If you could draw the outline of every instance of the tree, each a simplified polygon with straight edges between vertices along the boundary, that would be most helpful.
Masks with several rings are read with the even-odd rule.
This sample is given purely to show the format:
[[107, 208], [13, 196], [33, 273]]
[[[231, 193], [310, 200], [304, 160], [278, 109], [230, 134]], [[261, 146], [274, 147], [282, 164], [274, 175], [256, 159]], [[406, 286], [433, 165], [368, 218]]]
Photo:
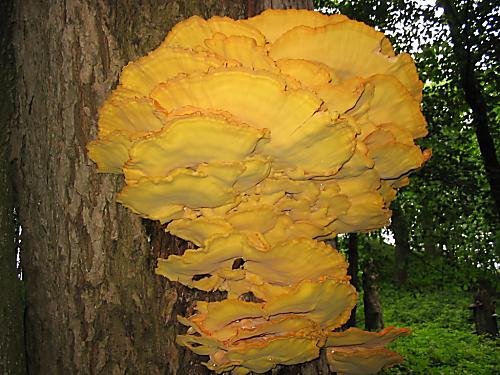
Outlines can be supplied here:
[[379, 296], [376, 284], [378, 274], [373, 262], [370, 258], [366, 263], [363, 269], [362, 283], [363, 291], [363, 300], [365, 312], [365, 329], [369, 331], [381, 331], [384, 327], [383, 314]]
[[[480, 53], [474, 53], [474, 47], [484, 45], [484, 34], [494, 33], [494, 27], [491, 23], [490, 16], [493, 16], [493, 6], [487, 2], [473, 2], [469, 0], [464, 2], [447, 0], [441, 0], [437, 2], [444, 10], [444, 15], [450, 30], [451, 39], [453, 43], [453, 49], [460, 76], [461, 86], [464, 92], [465, 98], [472, 112], [472, 122], [474, 126], [493, 200], [496, 206], [497, 221], [500, 217], [500, 165], [495, 146], [490, 129], [488, 112], [491, 111], [485, 98], [477, 74], [478, 64], [484, 55]], [[493, 43], [497, 39], [493, 35], [485, 41], [488, 46], [492, 46], [498, 57], [498, 50]]]
[[[358, 275], [359, 267], [358, 237], [358, 233], [351, 233], [348, 235], [347, 248], [347, 253], [348, 267], [347, 274], [351, 277], [350, 282], [356, 289], [359, 293], [360, 289], [360, 284]], [[355, 306], [351, 312], [349, 319], [345, 324], [345, 327], [352, 327], [356, 326], [356, 316], [357, 306]]]
[[[14, 182], [16, 197], [14, 208], [19, 215], [19, 224], [22, 229], [22, 256], [23, 283], [26, 289], [25, 327], [28, 372], [36, 374], [125, 374], [199, 374], [208, 373], [195, 355], [174, 344], [176, 335], [182, 331], [175, 318], [191, 307], [191, 302], [209, 297], [156, 276], [152, 272], [158, 254], [180, 253], [189, 245], [167, 235], [157, 223], [145, 222], [115, 203], [115, 195], [122, 185], [121, 179], [107, 175], [98, 175], [93, 164], [87, 157], [85, 146], [95, 136], [98, 109], [115, 84], [122, 66], [157, 46], [171, 26], [194, 13], [202, 16], [225, 15], [240, 19], [266, 8], [312, 7], [311, 1], [198, 1], [96, 2], [87, 0], [55, 1], [14, 0], [8, 3], [16, 8], [8, 25], [14, 25], [13, 44], [15, 51], [15, 116], [9, 116], [11, 163], [6, 166], [7, 157], [2, 158], [1, 181]], [[10, 251], [14, 236], [11, 207], [2, 200], [0, 209], [9, 224], [0, 228], [7, 241], [6, 251]], [[326, 368], [323, 362], [278, 370], [282, 373], [318, 374]], [[18, 312], [12, 311], [13, 319], [22, 319]], [[0, 299], [4, 300], [7, 291], [2, 289]], [[12, 172], [13, 181], [5, 178]]]
[[395, 201], [392, 206], [392, 212], [391, 225], [390, 227], [394, 236], [395, 246], [394, 273], [394, 280], [396, 287], [404, 287], [408, 278], [408, 266], [410, 253], [410, 249], [408, 235], [408, 226], [405, 218], [401, 211], [398, 201]]

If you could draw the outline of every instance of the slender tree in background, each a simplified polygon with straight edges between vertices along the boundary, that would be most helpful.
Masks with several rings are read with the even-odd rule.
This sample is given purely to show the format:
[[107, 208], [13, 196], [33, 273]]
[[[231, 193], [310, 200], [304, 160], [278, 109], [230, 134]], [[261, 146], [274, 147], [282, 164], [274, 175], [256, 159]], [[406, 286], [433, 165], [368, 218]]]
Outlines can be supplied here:
[[[484, 96], [480, 81], [477, 76], [477, 65], [479, 56], [472, 50], [475, 46], [474, 40], [481, 31], [479, 27], [485, 27], [494, 25], [482, 25], [479, 21], [482, 11], [485, 6], [484, 2], [477, 2], [469, 0], [464, 2], [448, 0], [439, 0], [438, 4], [444, 9], [444, 16], [449, 27], [455, 58], [459, 69], [461, 86], [464, 92], [465, 99], [470, 107], [472, 114], [472, 120], [475, 130], [493, 200], [496, 206], [497, 221], [500, 217], [500, 165], [494, 141], [491, 134], [488, 104]], [[498, 56], [498, 48], [492, 43], [493, 51]], [[481, 21], [490, 22], [489, 18]]]
[[[351, 278], [350, 283], [355, 287], [358, 292], [360, 291], [360, 284], [358, 274], [359, 268], [359, 264], [358, 233], [350, 233], [348, 236], [347, 252], [348, 268], [347, 273]], [[352, 327], [356, 326], [356, 315], [357, 307], [355, 306], [351, 312], [349, 320], [345, 323], [345, 327]]]
[[378, 331], [384, 328], [383, 314], [376, 283], [378, 278], [378, 271], [372, 259], [368, 259], [365, 263], [363, 270], [362, 280], [363, 296], [365, 323], [365, 329], [371, 331]]
[[[254, 15], [265, 8], [313, 7], [309, 0], [253, 1], [192, 1], [98, 2], [86, 0], [56, 1], [13, 0], [2, 6], [2, 27], [12, 26], [12, 38], [1, 40], [2, 47], [12, 45], [13, 56], [7, 54], [8, 48], [1, 48], [2, 70], [0, 74], [2, 89], [11, 84], [5, 77], [14, 77], [15, 103], [9, 106], [10, 90], [1, 90], [2, 100], [0, 128], [4, 134], [8, 125], [11, 157], [7, 157], [6, 139], [1, 137], [0, 184], [1, 276], [0, 302], [6, 301], [13, 294], [16, 305], [11, 303], [5, 321], [17, 324], [10, 332], [19, 332], [23, 317], [19, 307], [20, 281], [15, 278], [15, 233], [12, 213], [17, 210], [22, 231], [22, 250], [23, 284], [26, 290], [25, 323], [26, 347], [19, 348], [19, 343], [0, 337], [2, 366], [8, 366], [3, 373], [16, 374], [25, 372], [21, 357], [26, 349], [27, 374], [204, 374], [209, 372], [193, 354], [174, 344], [176, 335], [184, 330], [176, 321], [176, 314], [185, 314], [193, 301], [208, 298], [204, 294], [176, 285], [154, 275], [154, 262], [160, 252], [179, 253], [189, 245], [167, 235], [158, 224], [149, 222], [145, 225], [139, 218], [115, 203], [115, 195], [122, 185], [120, 178], [97, 174], [94, 164], [88, 160], [85, 145], [95, 136], [98, 109], [115, 85], [121, 67], [157, 46], [172, 26], [181, 20], [195, 14], [206, 18], [219, 15], [241, 18]], [[278, 369], [276, 373], [318, 374], [326, 371], [326, 363], [319, 362]], [[8, 265], [9, 280], [3, 278], [4, 264]], [[5, 344], [14, 354], [4, 358]], [[14, 190], [16, 201], [4, 200]], [[10, 70], [3, 70], [4, 61]]]
[[392, 206], [391, 230], [392, 230], [394, 237], [395, 245], [394, 268], [394, 279], [396, 287], [400, 288], [406, 285], [408, 277], [408, 268], [410, 252], [410, 248], [408, 236], [408, 225], [399, 205], [399, 201], [395, 201]]

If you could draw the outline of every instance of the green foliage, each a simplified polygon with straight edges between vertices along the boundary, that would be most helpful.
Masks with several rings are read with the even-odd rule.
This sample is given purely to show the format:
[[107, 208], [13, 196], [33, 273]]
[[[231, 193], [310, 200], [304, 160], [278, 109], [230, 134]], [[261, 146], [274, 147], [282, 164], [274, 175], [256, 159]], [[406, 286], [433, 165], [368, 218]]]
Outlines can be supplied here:
[[[500, 359], [500, 339], [492, 339], [485, 336], [479, 336], [473, 333], [474, 328], [471, 319], [471, 313], [468, 307], [470, 301], [467, 293], [452, 288], [443, 290], [424, 290], [416, 292], [409, 290], [394, 289], [391, 285], [385, 283], [379, 291], [383, 307], [385, 325], [412, 328], [411, 336], [401, 338], [389, 345], [389, 349], [401, 354], [406, 360], [401, 364], [380, 373], [385, 375], [408, 374], [440, 374], [488, 375], [494, 374]], [[358, 310], [358, 327], [363, 328], [363, 310], [362, 295], [360, 299]]]
[[395, 290], [386, 285], [380, 291], [386, 325], [404, 326], [412, 329], [412, 336], [402, 338], [391, 344], [390, 349], [400, 353], [405, 359], [405, 363], [384, 371], [383, 374], [480, 374], [489, 375], [494, 373], [500, 360], [499, 348], [500, 340], [475, 335], [470, 317], [471, 313], [468, 309], [469, 297], [466, 293], [454, 290], [431, 291], [427, 290], [423, 293], [418, 292]]
[[376, 0], [356, 1], [344, 0], [346, 1], [338, 0], [320, 0], [315, 2], [315, 7], [322, 10], [345, 14], [348, 17], [362, 21], [372, 26], [384, 27], [388, 19], [389, 13], [388, 11], [391, 6], [389, 2]]
[[452, 331], [447, 329], [430, 327], [419, 327], [414, 329], [413, 335], [392, 345], [391, 348], [404, 356], [406, 360], [403, 364], [391, 369], [385, 370], [382, 374], [460, 374], [489, 375], [495, 373], [499, 359], [496, 354], [498, 344], [493, 340], [476, 336], [472, 334], [459, 331]]

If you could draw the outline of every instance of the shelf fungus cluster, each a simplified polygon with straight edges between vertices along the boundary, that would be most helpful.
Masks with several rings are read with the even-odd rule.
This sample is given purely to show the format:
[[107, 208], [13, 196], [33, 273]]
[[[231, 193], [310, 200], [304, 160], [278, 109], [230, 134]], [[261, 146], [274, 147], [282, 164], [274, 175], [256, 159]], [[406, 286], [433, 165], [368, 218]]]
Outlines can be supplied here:
[[207, 20], [194, 16], [176, 25], [157, 49], [124, 67], [118, 86], [100, 109], [98, 139], [88, 145], [90, 158], [96, 162], [100, 172], [124, 174], [126, 184], [117, 200], [140, 216], [162, 222], [170, 233], [192, 242], [199, 248], [158, 260], [156, 272], [171, 280], [202, 291], [227, 291], [227, 298], [216, 302], [197, 301], [193, 315], [178, 318], [188, 329], [176, 342], [209, 359], [204, 365], [218, 373], [232, 370], [234, 374], [264, 373], [278, 364], [296, 364], [316, 359], [323, 347], [331, 370], [341, 374], [370, 374], [402, 360], [383, 346], [408, 330], [391, 328], [375, 334], [352, 328], [340, 333], [337, 329], [346, 322], [358, 297], [346, 273], [347, 263], [337, 251], [322, 241], [343, 233], [369, 231], [387, 225], [391, 213], [388, 207], [398, 189], [408, 183], [408, 174], [421, 166], [431, 154], [418, 148], [414, 140], [426, 135], [426, 123], [420, 108], [422, 85], [409, 54], [396, 55], [384, 34], [339, 14], [328, 16], [304, 10], [268, 11], [246, 20], [215, 17]]

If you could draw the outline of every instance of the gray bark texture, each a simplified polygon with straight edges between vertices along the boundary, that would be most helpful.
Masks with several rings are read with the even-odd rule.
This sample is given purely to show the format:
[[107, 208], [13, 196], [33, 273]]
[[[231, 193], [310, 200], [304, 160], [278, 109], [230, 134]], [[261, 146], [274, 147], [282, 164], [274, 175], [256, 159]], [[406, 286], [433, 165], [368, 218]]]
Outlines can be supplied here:
[[[26, 289], [25, 329], [26, 335], [27, 374], [209, 374], [201, 363], [203, 359], [175, 344], [175, 336], [185, 330], [176, 322], [176, 315], [188, 312], [194, 300], [218, 298], [188, 289], [157, 276], [153, 272], [157, 256], [181, 252], [190, 245], [166, 234], [159, 224], [142, 220], [115, 202], [115, 194], [122, 189], [122, 177], [96, 173], [96, 167], [87, 157], [86, 144], [96, 136], [98, 110], [117, 82], [121, 67], [158, 46], [170, 28], [178, 22], [194, 14], [207, 18], [218, 14], [239, 18], [258, 13], [264, 8], [312, 7], [312, 1], [145, 0], [141, 1], [125, 0], [15, 0], [12, 21], [14, 25], [13, 43], [15, 50], [15, 121], [11, 122], [11, 163], [15, 172], [16, 207], [22, 229], [22, 264]], [[301, 366], [283, 367], [273, 370], [273, 374], [327, 374], [327, 367], [323, 360]], [[0, 210], [2, 215], [7, 212], [2, 200]], [[0, 169], [2, 179], [7, 175]]]

